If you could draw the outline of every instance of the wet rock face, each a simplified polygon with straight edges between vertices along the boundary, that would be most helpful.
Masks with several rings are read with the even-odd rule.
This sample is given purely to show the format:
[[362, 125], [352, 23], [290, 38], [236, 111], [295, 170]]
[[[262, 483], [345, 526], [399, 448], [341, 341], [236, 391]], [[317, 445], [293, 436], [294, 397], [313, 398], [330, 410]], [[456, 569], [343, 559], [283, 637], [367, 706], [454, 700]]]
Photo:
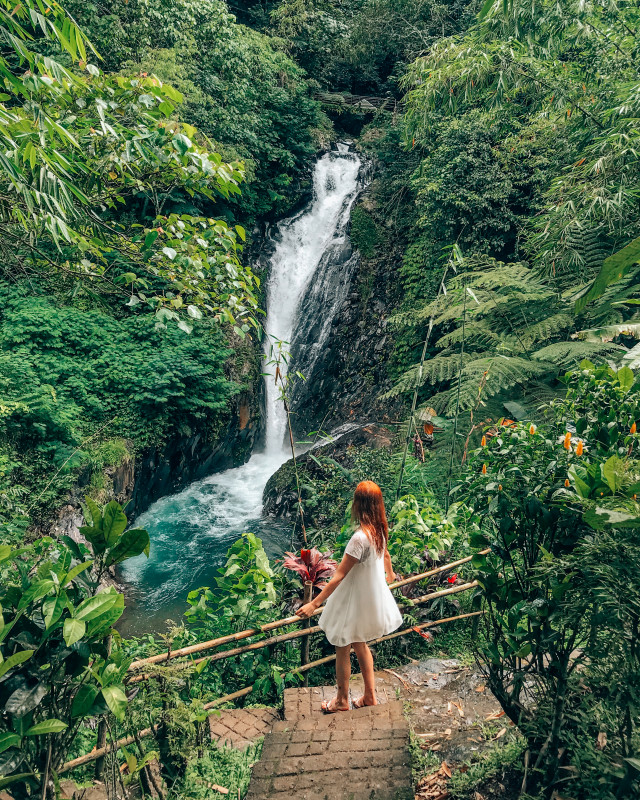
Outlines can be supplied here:
[[[388, 324], [388, 314], [397, 304], [398, 285], [396, 271], [401, 255], [385, 249], [370, 258], [365, 258], [352, 248], [348, 236], [341, 250], [328, 254], [327, 263], [321, 266], [303, 304], [310, 307], [324, 298], [329, 313], [325, 323], [328, 327], [322, 348], [317, 351], [308, 342], [318, 341], [318, 331], [310, 329], [305, 323], [306, 313], [301, 314], [301, 321], [292, 343], [292, 367], [303, 373], [306, 381], [296, 383], [292, 392], [292, 420], [296, 437], [303, 439], [309, 432], [320, 429], [328, 430], [349, 420], [374, 419], [381, 423], [396, 418], [396, 401], [381, 400], [381, 396], [391, 386], [387, 368], [394, 344], [394, 340]], [[368, 202], [366, 194], [362, 199], [363, 204]]]
[[146, 452], [137, 460], [135, 482], [127, 510], [130, 519], [144, 511], [157, 499], [180, 490], [191, 482], [220, 471], [241, 465], [248, 459], [260, 432], [261, 417], [258, 403], [253, 393], [245, 393], [237, 397], [232, 407], [229, 422], [212, 443], [199, 433], [187, 438], [170, 441], [162, 448], [155, 448]]
[[[297, 458], [298, 465], [308, 478], [322, 478], [322, 469], [314, 459], [323, 456], [330, 458], [347, 471], [352, 465], [353, 451], [358, 448], [367, 447], [374, 449], [392, 449], [392, 435], [389, 430], [376, 424], [360, 425], [347, 424], [333, 431], [333, 441], [325, 445], [313, 449], [312, 453], [308, 452]], [[280, 518], [292, 518], [296, 516], [298, 499], [295, 487], [295, 479], [292, 460], [288, 460], [269, 480], [263, 493], [263, 513]], [[303, 486], [303, 500], [305, 490]]]

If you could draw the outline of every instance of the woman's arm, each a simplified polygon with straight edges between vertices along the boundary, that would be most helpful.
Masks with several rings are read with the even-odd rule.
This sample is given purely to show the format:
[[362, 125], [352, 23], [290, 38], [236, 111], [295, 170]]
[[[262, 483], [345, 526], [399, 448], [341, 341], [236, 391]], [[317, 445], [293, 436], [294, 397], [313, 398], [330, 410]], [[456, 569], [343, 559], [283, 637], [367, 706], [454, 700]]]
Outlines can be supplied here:
[[341, 562], [334, 573], [332, 577], [319, 594], [310, 602], [300, 607], [295, 613], [302, 618], [310, 618], [314, 613], [328, 598], [337, 588], [354, 566], [359, 563], [357, 559], [350, 555], [345, 554]]
[[386, 578], [388, 585], [394, 581], [395, 575], [392, 565], [391, 558], [388, 550], [386, 548], [384, 558], [384, 563]]

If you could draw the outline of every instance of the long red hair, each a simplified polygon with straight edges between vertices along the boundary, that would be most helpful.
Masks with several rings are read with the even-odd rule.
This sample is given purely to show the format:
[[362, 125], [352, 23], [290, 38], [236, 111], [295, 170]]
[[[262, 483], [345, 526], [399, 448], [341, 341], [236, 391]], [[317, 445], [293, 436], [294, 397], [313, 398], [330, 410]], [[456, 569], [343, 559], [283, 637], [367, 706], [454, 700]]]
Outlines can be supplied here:
[[351, 513], [353, 522], [358, 523], [374, 546], [378, 556], [385, 552], [388, 539], [388, 525], [382, 492], [379, 486], [371, 481], [363, 481], [356, 487], [353, 500]]

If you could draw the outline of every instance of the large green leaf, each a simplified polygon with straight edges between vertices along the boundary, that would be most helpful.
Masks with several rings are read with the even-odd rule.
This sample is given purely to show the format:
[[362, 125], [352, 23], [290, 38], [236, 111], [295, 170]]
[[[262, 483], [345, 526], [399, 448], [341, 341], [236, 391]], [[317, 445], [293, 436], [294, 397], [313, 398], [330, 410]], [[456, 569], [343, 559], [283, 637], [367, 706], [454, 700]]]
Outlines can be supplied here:
[[35, 581], [23, 594], [18, 605], [18, 610], [21, 610], [25, 608], [31, 603], [36, 602], [47, 594], [54, 588], [54, 581], [46, 578], [45, 580]]
[[588, 303], [599, 298], [605, 291], [610, 284], [624, 277], [632, 267], [640, 262], [640, 237], [637, 237], [624, 248], [605, 259], [599, 272], [588, 292], [577, 300], [575, 306], [576, 313], [582, 311]]
[[6, 561], [10, 556], [12, 552], [12, 548], [8, 545], [0, 545], [0, 563]]
[[25, 732], [25, 736], [29, 736], [46, 735], [58, 733], [64, 730], [68, 727], [67, 724], [60, 720], [56, 719], [47, 719], [31, 727]]
[[44, 682], [40, 682], [33, 687], [28, 689], [22, 688], [16, 689], [9, 697], [5, 705], [4, 712], [20, 718], [33, 711], [41, 702], [48, 692], [47, 686]]
[[116, 542], [125, 529], [127, 524], [127, 519], [121, 506], [114, 500], [107, 504], [104, 510], [102, 525], [103, 536], [107, 547], [112, 547]]
[[111, 549], [107, 555], [106, 562], [108, 566], [119, 563], [125, 560], [139, 555], [143, 552], [148, 557], [150, 549], [150, 541], [148, 532], [140, 528], [127, 530], [122, 535], [116, 545]]
[[117, 592], [113, 591], [107, 591], [85, 600], [77, 607], [74, 613], [74, 619], [80, 620], [89, 621], [99, 616], [112, 607], [117, 601], [119, 596]]
[[93, 560], [88, 560], [73, 567], [67, 574], [64, 579], [61, 583], [61, 586], [65, 586], [70, 583], [80, 574], [93, 564]]
[[0, 664], [0, 677], [1, 677], [14, 667], [24, 662], [33, 656], [34, 652], [33, 650], [23, 650], [25, 651], [20, 651], [12, 655]]
[[119, 721], [125, 718], [127, 703], [126, 695], [120, 686], [109, 686], [102, 689], [102, 695], [109, 708]]
[[7, 732], [2, 732], [0, 735], [0, 753], [1, 753], [13, 746], [19, 745], [21, 741], [21, 737], [15, 733]]
[[86, 629], [86, 622], [80, 619], [70, 618], [65, 620], [63, 630], [64, 639], [67, 646], [70, 647], [78, 641], [84, 636]]
[[100, 691], [98, 687], [88, 684], [82, 684], [79, 688], [74, 697], [71, 711], [72, 717], [84, 716], [88, 714], [93, 705], [96, 698]]
[[67, 604], [68, 600], [67, 595], [65, 591], [61, 591], [58, 595], [46, 599], [43, 604], [43, 611], [45, 624], [45, 628], [48, 629], [59, 620]]

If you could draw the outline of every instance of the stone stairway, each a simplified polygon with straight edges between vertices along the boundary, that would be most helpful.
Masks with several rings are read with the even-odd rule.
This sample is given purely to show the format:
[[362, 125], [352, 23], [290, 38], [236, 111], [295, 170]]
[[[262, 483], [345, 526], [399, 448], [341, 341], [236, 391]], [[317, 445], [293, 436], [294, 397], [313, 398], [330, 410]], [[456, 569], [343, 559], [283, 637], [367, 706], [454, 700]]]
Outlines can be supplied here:
[[379, 705], [328, 715], [321, 713], [321, 701], [335, 696], [335, 689], [331, 687], [285, 689], [284, 706], [284, 720], [275, 722], [271, 732], [265, 738], [260, 761], [254, 767], [246, 800], [284, 799], [297, 800], [408, 800], [413, 796], [409, 749], [409, 726], [403, 714], [402, 702], [391, 698], [385, 693], [378, 697]]

